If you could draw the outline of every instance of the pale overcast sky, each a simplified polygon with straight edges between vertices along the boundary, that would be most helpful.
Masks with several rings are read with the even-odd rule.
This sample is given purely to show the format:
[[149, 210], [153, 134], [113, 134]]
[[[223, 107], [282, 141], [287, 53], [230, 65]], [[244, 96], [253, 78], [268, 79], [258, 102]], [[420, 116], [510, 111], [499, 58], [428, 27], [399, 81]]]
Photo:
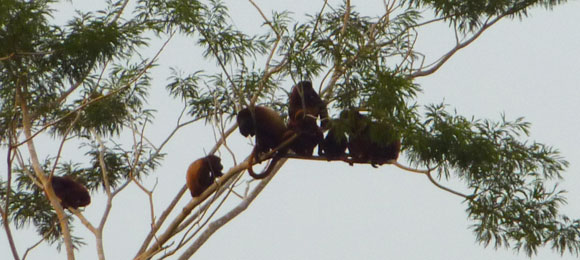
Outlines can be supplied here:
[[[290, 160], [248, 209], [217, 232], [192, 259], [281, 259], [285, 260], [304, 259], [330, 260], [337, 259], [422, 259], [432, 260], [463, 259], [479, 260], [488, 259], [528, 259], [524, 253], [516, 254], [510, 249], [485, 248], [477, 243], [467, 220], [466, 207], [460, 198], [436, 188], [424, 176], [402, 171], [392, 166], [383, 166], [377, 169], [364, 165], [349, 166], [339, 162], [332, 163]], [[561, 212], [573, 218], [580, 218], [580, 121], [578, 115], [580, 108], [580, 33], [579, 26], [580, 2], [572, 1], [550, 10], [536, 8], [523, 20], [504, 20], [491, 28], [472, 44], [455, 55], [435, 74], [417, 81], [424, 90], [417, 100], [423, 104], [445, 102], [463, 115], [498, 120], [503, 112], [510, 121], [523, 115], [532, 125], [530, 139], [555, 146], [570, 163], [560, 187], [568, 191], [568, 203]], [[131, 259], [149, 228], [148, 207], [145, 195], [133, 185], [117, 199], [105, 233], [105, 249], [109, 259]], [[159, 177], [155, 205], [161, 211], [185, 181], [185, 170], [190, 162], [204, 155], [214, 144], [211, 130], [200, 125], [183, 130], [166, 149], [167, 157], [155, 176]], [[166, 99], [165, 82], [167, 76], [165, 68], [158, 71], [150, 106], [159, 110], [156, 123], [148, 132], [158, 144], [170, 130], [181, 108], [180, 102]], [[170, 44], [160, 61], [163, 66], [170, 64], [192, 72], [215, 64], [193, 53], [192, 43], [177, 39]], [[449, 49], [455, 39], [445, 24], [428, 26], [421, 31], [417, 49], [427, 55], [427, 61], [432, 61]], [[249, 1], [226, 1], [237, 27], [249, 33], [263, 30], [260, 26], [262, 20]], [[268, 15], [273, 10], [290, 10], [299, 18], [319, 10], [323, 1], [304, 0], [286, 1], [255, 0]], [[89, 245], [78, 252], [77, 259], [97, 259], [93, 237], [77, 222], [75, 234], [86, 237]], [[362, 14], [377, 15], [382, 9], [382, 0], [360, 1], [352, 0]], [[97, 221], [104, 204], [103, 196], [94, 196], [93, 203], [85, 210], [91, 221]], [[31, 253], [29, 259], [61, 259], [53, 248], [40, 247]], [[32, 232], [14, 232], [20, 251], [38, 240]], [[578, 259], [568, 253], [561, 258], [548, 247], [541, 249], [535, 259]], [[12, 259], [4, 233], [0, 238], [0, 259]], [[235, 137], [239, 151], [249, 153], [251, 149], [241, 137]], [[69, 146], [65, 155], [74, 155], [75, 147]], [[224, 157], [224, 166], [227, 170], [233, 162]], [[460, 183], [444, 183], [460, 190]], [[150, 178], [147, 184], [152, 187], [156, 179]], [[2, 159], [0, 169], [6, 169]]]

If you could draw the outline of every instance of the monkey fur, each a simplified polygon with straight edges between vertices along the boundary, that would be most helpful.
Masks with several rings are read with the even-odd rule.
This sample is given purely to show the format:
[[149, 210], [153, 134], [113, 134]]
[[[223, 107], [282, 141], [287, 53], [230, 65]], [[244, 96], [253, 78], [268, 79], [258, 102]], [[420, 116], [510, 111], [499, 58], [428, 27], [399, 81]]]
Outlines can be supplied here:
[[217, 156], [213, 155], [209, 155], [199, 159], [190, 164], [187, 170], [186, 178], [186, 182], [187, 186], [191, 193], [192, 197], [197, 197], [201, 195], [208, 187], [212, 185], [216, 177], [220, 177], [224, 174], [222, 173], [223, 167], [221, 163], [221, 159]]
[[290, 130], [298, 135], [296, 139], [295, 139], [290, 143], [289, 148], [297, 154], [304, 156], [311, 156], [315, 147], [321, 143], [323, 139], [323, 134], [322, 130], [318, 126], [314, 117], [310, 115], [305, 116], [303, 110], [298, 110], [296, 114], [294, 119], [289, 121], [288, 128]]
[[72, 177], [68, 176], [52, 176], [51, 183], [53, 189], [55, 194], [61, 201], [61, 205], [64, 209], [70, 207], [76, 209], [80, 207], [84, 207], [90, 204], [91, 200], [89, 193], [85, 186], [75, 181]]
[[371, 134], [371, 129], [380, 127], [382, 131], [392, 134], [393, 130], [392, 127], [379, 126], [378, 122], [374, 122], [366, 116], [362, 115], [357, 111], [344, 111], [341, 114], [341, 118], [348, 121], [349, 126], [348, 135], [349, 135], [347, 148], [352, 159], [351, 166], [354, 163], [370, 163], [375, 168], [379, 165], [385, 164], [397, 159], [400, 151], [401, 145], [400, 139], [396, 139], [395, 141], [385, 142], [373, 140]]
[[276, 163], [286, 152], [285, 148], [278, 150], [265, 170], [261, 174], [256, 174], [253, 170], [253, 160], [263, 153], [266, 153], [276, 148], [283, 143], [285, 139], [289, 136], [289, 132], [283, 120], [277, 112], [269, 108], [261, 106], [255, 106], [253, 109], [249, 108], [242, 109], [237, 115], [237, 121], [240, 133], [244, 136], [255, 136], [255, 146], [249, 159], [249, 163], [248, 172], [253, 178], [262, 179], [268, 176], [270, 172], [274, 167]]
[[325, 103], [316, 92], [313, 88], [311, 81], [301, 81], [293, 87], [289, 99], [289, 112], [288, 116], [290, 121], [295, 119], [299, 110], [305, 111], [304, 116], [312, 115], [316, 120], [319, 116], [321, 121], [320, 126], [325, 130], [328, 122], [328, 111]]
[[332, 124], [326, 136], [323, 141], [319, 145], [319, 155], [326, 157], [328, 161], [333, 160], [337, 160], [345, 157], [348, 141], [348, 140], [344, 132], [339, 132]]

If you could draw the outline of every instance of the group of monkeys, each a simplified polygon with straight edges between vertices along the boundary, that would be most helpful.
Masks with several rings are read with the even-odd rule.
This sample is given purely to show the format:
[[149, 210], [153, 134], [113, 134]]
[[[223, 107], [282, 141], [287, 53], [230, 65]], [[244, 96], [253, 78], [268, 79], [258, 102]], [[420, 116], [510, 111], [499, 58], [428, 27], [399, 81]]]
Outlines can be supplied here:
[[[392, 141], [379, 142], [371, 139], [371, 128], [377, 126], [376, 122], [356, 110], [347, 110], [342, 112], [339, 119], [329, 120], [327, 106], [314, 89], [310, 81], [301, 81], [293, 87], [289, 99], [288, 123], [286, 124], [279, 113], [270, 108], [262, 106], [249, 107], [241, 110], [236, 117], [240, 132], [244, 137], [255, 136], [255, 145], [249, 159], [248, 173], [254, 178], [259, 179], [267, 177], [278, 161], [290, 151], [299, 156], [312, 156], [315, 147], [318, 146], [318, 154], [329, 160], [341, 160], [346, 161], [351, 165], [355, 163], [370, 163], [373, 167], [392, 162], [397, 160], [401, 146], [400, 138], [396, 138]], [[214, 155], [209, 155], [193, 162], [188, 168], [186, 178], [188, 187], [193, 197], [198, 197], [214, 182], [215, 178], [223, 176], [222, 170], [221, 159]], [[256, 174], [252, 167], [254, 160], [267, 153], [272, 153], [272, 159], [266, 169], [262, 173]], [[346, 129], [340, 130], [332, 124], [339, 121], [347, 125]], [[383, 131], [393, 131], [392, 127], [386, 127]], [[328, 129], [326, 137], [322, 134]], [[320, 117], [320, 126], [316, 123]]]
[[[255, 145], [249, 159], [248, 173], [254, 178], [259, 179], [267, 177], [278, 161], [291, 150], [295, 154], [301, 156], [312, 156], [315, 147], [318, 146], [318, 154], [329, 160], [341, 160], [346, 161], [351, 165], [355, 163], [370, 163], [373, 167], [394, 161], [398, 158], [401, 146], [400, 137], [393, 141], [383, 142], [376, 141], [371, 138], [371, 128], [378, 124], [356, 110], [348, 110], [341, 113], [339, 119], [329, 120], [327, 106], [313, 88], [311, 81], [302, 81], [293, 87], [289, 99], [288, 123], [286, 124], [279, 113], [270, 108], [262, 106], [256, 106], [243, 109], [236, 115], [240, 133], [246, 137], [255, 135]], [[187, 187], [193, 197], [198, 197], [219, 177], [223, 176], [221, 160], [218, 156], [209, 155], [193, 162], [188, 168], [186, 176]], [[82, 185], [69, 176], [52, 176], [51, 181], [55, 194], [60, 200], [63, 208], [71, 207], [75, 209], [86, 206], [90, 203], [90, 196], [88, 190]], [[258, 174], [253, 171], [253, 161], [268, 153], [272, 153], [272, 160], [264, 171]], [[346, 129], [341, 130], [333, 124], [339, 121], [346, 125]], [[383, 131], [394, 131], [388, 127]], [[327, 130], [326, 138], [322, 133]], [[316, 123], [320, 117], [320, 126]]]

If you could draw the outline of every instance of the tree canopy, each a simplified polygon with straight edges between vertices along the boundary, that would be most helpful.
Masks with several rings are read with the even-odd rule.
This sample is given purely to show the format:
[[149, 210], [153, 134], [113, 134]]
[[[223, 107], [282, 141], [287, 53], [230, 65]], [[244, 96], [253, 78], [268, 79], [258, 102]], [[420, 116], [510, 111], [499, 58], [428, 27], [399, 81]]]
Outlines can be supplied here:
[[[335, 120], [344, 111], [359, 110], [374, 123], [370, 136], [376, 142], [401, 138], [401, 156], [395, 165], [408, 171], [426, 175], [437, 187], [463, 199], [477, 241], [484, 245], [507, 246], [531, 256], [541, 247], [549, 246], [559, 253], [580, 253], [580, 220], [563, 214], [558, 210], [567, 201], [558, 185], [569, 163], [550, 145], [529, 140], [530, 124], [522, 118], [493, 120], [466, 117], [446, 103], [422, 104], [416, 100], [424, 88], [415, 82], [417, 78], [431, 76], [454, 55], [502, 19], [525, 18], [532, 7], [551, 8], [566, 1], [540, 0], [459, 1], [408, 0], [383, 2], [381, 16], [369, 16], [358, 12], [355, 4], [348, 0], [338, 3], [321, 2], [304, 20], [284, 11], [265, 14], [255, 1], [250, 0], [264, 24], [261, 33], [248, 33], [232, 24], [227, 4], [220, 1], [163, 0], [107, 1], [102, 9], [75, 12], [62, 24], [58, 23], [57, 1], [31, 1], [5, 0], [0, 2], [0, 143], [7, 158], [6, 170], [0, 177], [0, 212], [14, 259], [24, 258], [28, 252], [19, 252], [11, 234], [17, 230], [32, 228], [38, 233], [40, 241], [65, 249], [69, 260], [87, 242], [74, 231], [85, 227], [95, 236], [98, 258], [104, 260], [103, 231], [118, 195], [133, 185], [145, 192], [150, 202], [151, 217], [151, 227], [140, 248], [133, 249], [137, 259], [177, 256], [185, 260], [195, 253], [216, 230], [245, 210], [275, 175], [242, 188], [248, 161], [251, 147], [231, 148], [231, 143], [242, 139], [237, 130], [236, 115], [241, 109], [258, 105], [270, 107], [284, 115], [288, 114], [288, 86], [310, 79]], [[163, 211], [154, 208], [155, 189], [142, 184], [145, 180], [162, 174], [159, 169], [170, 151], [164, 149], [169, 142], [180, 141], [174, 136], [194, 123], [213, 129], [215, 146], [205, 154], [219, 153], [234, 163], [200, 196], [190, 201], [183, 183], [173, 201], [162, 201]], [[63, 209], [50, 181], [53, 176], [71, 176], [88, 189], [91, 195], [106, 201], [99, 220], [90, 222], [80, 209]], [[169, 71], [165, 83], [166, 94], [183, 104], [183, 111], [174, 111], [179, 123], [157, 144], [146, 130], [156, 123], [156, 108], [150, 105], [154, 74], [156, 70]], [[456, 44], [432, 64], [425, 64], [426, 57], [415, 46], [420, 27], [437, 22], [446, 23], [456, 36]], [[187, 41], [193, 51], [199, 51], [203, 66], [185, 68], [169, 67], [159, 61], [167, 44], [177, 37]], [[437, 182], [441, 179], [455, 180], [464, 184], [466, 193], [447, 188]], [[277, 165], [276, 172], [289, 158], [326, 161], [324, 156], [297, 156], [290, 153]], [[242, 197], [241, 202], [223, 205], [229, 209], [223, 214], [215, 214], [229, 197]], [[79, 152], [72, 158], [63, 157], [63, 150], [71, 146]], [[386, 128], [395, 129], [396, 137], [385, 133]], [[180, 211], [177, 205], [180, 200], [188, 201]]]

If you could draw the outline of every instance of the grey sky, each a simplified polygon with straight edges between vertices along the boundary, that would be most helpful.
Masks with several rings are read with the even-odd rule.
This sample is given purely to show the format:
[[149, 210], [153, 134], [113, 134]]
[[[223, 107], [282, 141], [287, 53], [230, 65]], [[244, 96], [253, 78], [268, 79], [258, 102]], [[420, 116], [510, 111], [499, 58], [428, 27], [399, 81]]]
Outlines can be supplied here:
[[[461, 198], [437, 189], [424, 176], [402, 171], [392, 166], [383, 166], [377, 169], [363, 165], [350, 166], [339, 162], [332, 163], [290, 160], [248, 209], [217, 232], [192, 259], [434, 259], [528, 259], [523, 252], [516, 256], [510, 249], [485, 248], [476, 243]], [[554, 145], [571, 164], [560, 187], [568, 191], [568, 203], [561, 211], [572, 218], [580, 218], [580, 121], [578, 115], [580, 108], [580, 34], [578, 18], [580, 2], [572, 1], [548, 11], [536, 7], [524, 20], [504, 20], [487, 31], [475, 42], [455, 55], [434, 75], [418, 80], [424, 91], [419, 97], [421, 104], [445, 102], [463, 115], [498, 120], [503, 112], [509, 120], [522, 116], [532, 123], [531, 140]], [[109, 259], [131, 259], [149, 228], [148, 207], [145, 195], [133, 185], [118, 198], [105, 232], [105, 249]], [[189, 163], [205, 154], [214, 144], [211, 129], [198, 124], [181, 132], [165, 151], [169, 154], [156, 174], [158, 181], [155, 202], [158, 211], [162, 210], [185, 181], [185, 171]], [[156, 124], [148, 131], [158, 143], [171, 129], [181, 108], [180, 102], [167, 99], [164, 84], [167, 75], [165, 69], [159, 71], [150, 104], [159, 111]], [[428, 26], [421, 31], [417, 49], [427, 55], [427, 62], [432, 61], [448, 50], [455, 39], [445, 24]], [[161, 58], [160, 64], [172, 64], [190, 72], [201, 69], [212, 63], [191, 52], [191, 43], [176, 39]], [[260, 31], [261, 17], [248, 1], [226, 1], [238, 28], [249, 32]], [[261, 1], [256, 1], [268, 16], [271, 10], [291, 10], [298, 16], [319, 10], [322, 1]], [[77, 259], [96, 259], [93, 238], [79, 222], [74, 233], [86, 237], [89, 245], [79, 252]], [[383, 1], [352, 1], [362, 14], [377, 15]], [[92, 222], [100, 216], [104, 203], [104, 196], [96, 196], [86, 212]], [[53, 248], [41, 247], [33, 252], [29, 259], [61, 259]], [[32, 232], [14, 232], [21, 250], [38, 239]], [[248, 141], [238, 136], [232, 145], [240, 152], [239, 159], [251, 151]], [[12, 259], [4, 233], [0, 239], [0, 259]], [[542, 248], [535, 259], [557, 259], [559, 255], [547, 248]], [[65, 155], [74, 156], [75, 146], [68, 146]], [[225, 170], [233, 164], [230, 158], [224, 158]], [[461, 183], [443, 183], [461, 190]], [[146, 185], [153, 186], [156, 178], [150, 178]], [[562, 259], [577, 259], [567, 253]], [[2, 159], [0, 169], [6, 169]]]

